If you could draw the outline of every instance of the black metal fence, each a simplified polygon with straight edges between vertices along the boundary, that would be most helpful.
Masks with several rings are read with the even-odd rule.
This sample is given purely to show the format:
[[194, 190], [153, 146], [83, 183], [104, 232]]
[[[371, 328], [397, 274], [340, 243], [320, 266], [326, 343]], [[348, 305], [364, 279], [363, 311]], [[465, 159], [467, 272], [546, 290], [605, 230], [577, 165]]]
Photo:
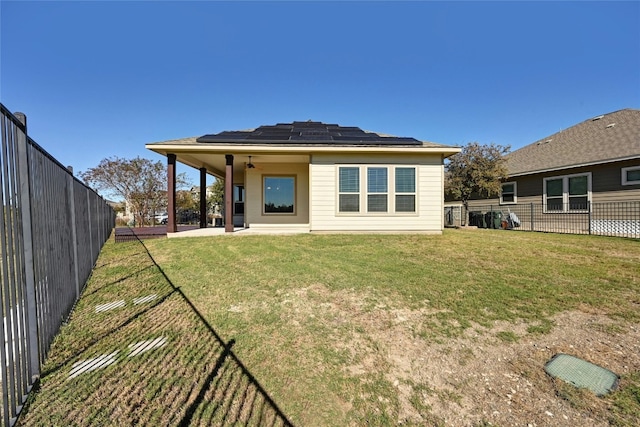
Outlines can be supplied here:
[[555, 204], [552, 210], [543, 204], [493, 205], [476, 206], [470, 207], [468, 212], [461, 206], [453, 206], [445, 207], [445, 225], [452, 226], [470, 225], [482, 228], [507, 229], [556, 233], [600, 235], [633, 238], [640, 238], [640, 201], [629, 202], [587, 203], [582, 206]]
[[38, 378], [51, 343], [79, 296], [103, 245], [115, 224], [115, 212], [99, 195], [79, 181], [62, 165], [27, 135], [26, 117], [18, 113], [14, 115], [0, 103], [0, 120], [2, 140], [0, 155], [0, 203], [4, 209], [0, 226], [0, 282], [2, 322], [0, 337], [4, 345], [0, 354], [2, 401], [0, 417], [2, 426], [13, 426], [33, 385]]

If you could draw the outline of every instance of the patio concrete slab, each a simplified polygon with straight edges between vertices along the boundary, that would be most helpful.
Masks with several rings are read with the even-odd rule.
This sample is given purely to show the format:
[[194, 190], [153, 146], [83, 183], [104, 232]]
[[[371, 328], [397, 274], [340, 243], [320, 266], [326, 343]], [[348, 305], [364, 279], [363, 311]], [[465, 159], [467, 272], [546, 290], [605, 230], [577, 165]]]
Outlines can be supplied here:
[[181, 231], [174, 233], [167, 233], [167, 238], [194, 237], [211, 236], [230, 235], [267, 234], [273, 235], [290, 234], [301, 234], [311, 232], [307, 224], [302, 226], [258, 226], [249, 228], [239, 227], [234, 228], [234, 233], [226, 233], [224, 227], [212, 227], [192, 229]]

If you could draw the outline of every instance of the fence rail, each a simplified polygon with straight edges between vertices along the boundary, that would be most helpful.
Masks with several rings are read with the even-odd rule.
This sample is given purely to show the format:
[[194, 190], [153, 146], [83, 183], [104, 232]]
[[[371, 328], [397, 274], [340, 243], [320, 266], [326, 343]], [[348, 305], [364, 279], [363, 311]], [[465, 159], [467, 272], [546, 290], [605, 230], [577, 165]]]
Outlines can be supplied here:
[[612, 236], [632, 238], [640, 238], [640, 201], [595, 203], [588, 202], [585, 206], [563, 205], [554, 205], [552, 210], [543, 204], [493, 205], [476, 206], [470, 207], [468, 212], [461, 206], [451, 206], [445, 207], [445, 225], [452, 226], [470, 225], [482, 228], [508, 229], [556, 233], [581, 234]]
[[2, 322], [0, 337], [4, 344], [0, 356], [2, 399], [0, 418], [2, 426], [12, 426], [40, 373], [40, 368], [46, 357], [50, 346], [62, 323], [68, 316], [90, 274], [101, 248], [115, 225], [115, 215], [112, 208], [99, 195], [79, 181], [61, 164], [27, 135], [26, 117], [19, 113], [13, 114], [0, 103], [2, 146], [0, 153], [0, 202], [3, 212], [0, 228], [0, 282]]

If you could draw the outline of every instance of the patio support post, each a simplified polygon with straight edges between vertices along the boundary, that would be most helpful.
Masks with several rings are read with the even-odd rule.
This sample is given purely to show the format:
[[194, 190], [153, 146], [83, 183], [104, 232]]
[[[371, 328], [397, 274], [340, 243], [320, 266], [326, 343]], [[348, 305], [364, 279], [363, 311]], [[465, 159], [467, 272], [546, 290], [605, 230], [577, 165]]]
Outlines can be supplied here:
[[168, 176], [168, 188], [167, 195], [168, 199], [167, 212], [168, 216], [167, 221], [167, 233], [172, 233], [177, 232], [176, 217], [176, 154], [167, 154], [168, 166], [167, 170]]
[[233, 215], [233, 164], [234, 156], [230, 154], [225, 155], [226, 162], [224, 195], [225, 207], [224, 218], [225, 216], [225, 232], [234, 232]]
[[200, 174], [200, 228], [207, 228], [207, 217], [206, 194], [206, 168], [199, 168]]

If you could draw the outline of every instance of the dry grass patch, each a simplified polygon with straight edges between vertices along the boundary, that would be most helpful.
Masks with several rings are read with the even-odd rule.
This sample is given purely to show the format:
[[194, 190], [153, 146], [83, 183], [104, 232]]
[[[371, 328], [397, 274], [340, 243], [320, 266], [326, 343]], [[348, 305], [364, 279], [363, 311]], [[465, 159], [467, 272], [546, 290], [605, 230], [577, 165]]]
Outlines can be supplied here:
[[[99, 425], [175, 425], [179, 426], [239, 424], [246, 425], [291, 425], [286, 417], [233, 352], [233, 341], [223, 341], [184, 296], [164, 275], [139, 242], [114, 245], [109, 242], [102, 253], [92, 277], [70, 320], [53, 343], [49, 358], [43, 369], [40, 388], [31, 396], [27, 407], [19, 420], [20, 425], [94, 426]], [[95, 307], [114, 300], [125, 300], [125, 305], [96, 313]], [[157, 296], [135, 304], [137, 298], [151, 295]], [[110, 363], [87, 363], [102, 358]], [[88, 366], [77, 372], [77, 366]]]

